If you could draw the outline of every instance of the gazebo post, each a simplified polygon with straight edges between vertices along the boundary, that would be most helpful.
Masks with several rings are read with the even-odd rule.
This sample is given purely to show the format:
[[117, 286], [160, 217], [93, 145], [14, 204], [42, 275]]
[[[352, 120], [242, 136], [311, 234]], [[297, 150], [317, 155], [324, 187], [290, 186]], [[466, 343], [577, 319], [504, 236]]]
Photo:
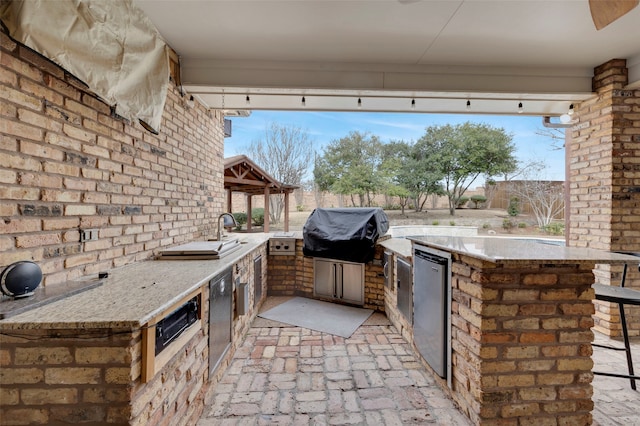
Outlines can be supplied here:
[[246, 194], [247, 200], [246, 198], [247, 212], [247, 232], [251, 232], [252, 226], [252, 195], [249, 193]]
[[263, 229], [264, 233], [269, 232], [269, 203], [270, 189], [267, 185], [264, 190], [264, 225]]
[[232, 197], [234, 191], [246, 194], [247, 218], [247, 232], [252, 232], [252, 196], [257, 195], [264, 194], [264, 213], [263, 232], [269, 232], [270, 228], [270, 195], [273, 193], [280, 194], [285, 193], [285, 223], [284, 227], [287, 232], [289, 228], [289, 193], [298, 186], [282, 184], [278, 182], [270, 176], [263, 170], [244, 155], [240, 155], [225, 159], [224, 164], [224, 187], [227, 192], [227, 209], [230, 213], [233, 207]]
[[285, 206], [284, 215], [284, 231], [287, 232], [289, 231], [289, 192], [285, 190], [284, 195], [284, 202]]

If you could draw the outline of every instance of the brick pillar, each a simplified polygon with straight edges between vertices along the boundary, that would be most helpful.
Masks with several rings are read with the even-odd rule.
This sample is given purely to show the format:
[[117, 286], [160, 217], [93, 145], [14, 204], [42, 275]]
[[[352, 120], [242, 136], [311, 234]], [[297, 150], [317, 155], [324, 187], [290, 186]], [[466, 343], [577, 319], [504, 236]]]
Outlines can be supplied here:
[[[592, 369], [591, 350], [593, 318], [593, 264], [527, 264], [519, 261], [495, 264], [463, 255], [454, 255], [452, 270], [452, 397], [476, 426], [557, 425], [588, 425], [592, 423]], [[436, 378], [445, 389], [446, 383]]]
[[[612, 251], [640, 251], [640, 144], [640, 90], [625, 90], [629, 77], [625, 60], [614, 59], [594, 69], [593, 83], [594, 97], [577, 105], [576, 112], [578, 124], [573, 127], [571, 144], [568, 151], [569, 160], [570, 212], [569, 245]], [[619, 318], [616, 307], [599, 303], [596, 306], [595, 326], [597, 330], [613, 336], [620, 335]], [[600, 265], [595, 269], [596, 281], [600, 283], [618, 285], [621, 267]], [[640, 315], [632, 311], [629, 320], [633, 335], [640, 335]], [[640, 278], [635, 267], [627, 280], [627, 286], [640, 288]]]

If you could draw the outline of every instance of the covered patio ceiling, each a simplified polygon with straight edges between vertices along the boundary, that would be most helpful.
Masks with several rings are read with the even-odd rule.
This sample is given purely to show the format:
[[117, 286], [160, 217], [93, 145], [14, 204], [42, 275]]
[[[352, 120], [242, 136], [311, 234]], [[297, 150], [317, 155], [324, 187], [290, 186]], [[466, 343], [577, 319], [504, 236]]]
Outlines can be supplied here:
[[181, 56], [183, 88], [208, 107], [227, 110], [312, 110], [516, 114], [555, 116], [568, 112], [570, 104], [591, 97], [593, 68], [613, 58], [628, 60], [630, 88], [640, 88], [640, 6], [598, 32], [592, 20], [587, 0], [496, 0], [301, 0], [297, 1], [247, 0], [133, 0], [151, 19], [167, 42]]

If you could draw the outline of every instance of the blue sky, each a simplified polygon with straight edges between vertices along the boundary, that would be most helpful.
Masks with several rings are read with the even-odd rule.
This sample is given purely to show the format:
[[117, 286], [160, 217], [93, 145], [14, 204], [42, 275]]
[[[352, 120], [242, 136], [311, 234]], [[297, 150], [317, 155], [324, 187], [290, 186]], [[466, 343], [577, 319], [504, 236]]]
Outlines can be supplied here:
[[[249, 117], [232, 117], [232, 137], [225, 138], [225, 157], [247, 153], [247, 147], [254, 141], [260, 140], [271, 123], [277, 123], [281, 125], [298, 127], [308, 133], [316, 151], [322, 154], [322, 148], [332, 141], [342, 138], [352, 131], [368, 132], [378, 136], [384, 143], [393, 140], [416, 141], [424, 134], [426, 127], [433, 125], [458, 124], [468, 121], [487, 124], [494, 127], [500, 127], [513, 136], [512, 140], [516, 147], [516, 157], [523, 162], [530, 160], [542, 161], [547, 165], [540, 178], [555, 180], [564, 180], [564, 150], [554, 149], [554, 140], [536, 134], [536, 131], [543, 129], [542, 117], [518, 116], [465, 115], [443, 114], [394, 113], [345, 112], [329, 112], [253, 111]], [[555, 146], [562, 146], [561, 142], [556, 141]], [[478, 182], [479, 187], [484, 182]]]

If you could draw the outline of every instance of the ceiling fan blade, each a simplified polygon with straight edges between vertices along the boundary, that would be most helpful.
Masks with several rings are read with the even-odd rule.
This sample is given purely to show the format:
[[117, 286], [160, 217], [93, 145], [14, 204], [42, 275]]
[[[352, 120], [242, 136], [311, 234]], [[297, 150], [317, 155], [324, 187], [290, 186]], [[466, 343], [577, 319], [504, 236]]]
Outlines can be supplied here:
[[589, 4], [592, 18], [597, 30], [600, 30], [626, 14], [633, 9], [639, 4], [640, 0], [589, 0]]

